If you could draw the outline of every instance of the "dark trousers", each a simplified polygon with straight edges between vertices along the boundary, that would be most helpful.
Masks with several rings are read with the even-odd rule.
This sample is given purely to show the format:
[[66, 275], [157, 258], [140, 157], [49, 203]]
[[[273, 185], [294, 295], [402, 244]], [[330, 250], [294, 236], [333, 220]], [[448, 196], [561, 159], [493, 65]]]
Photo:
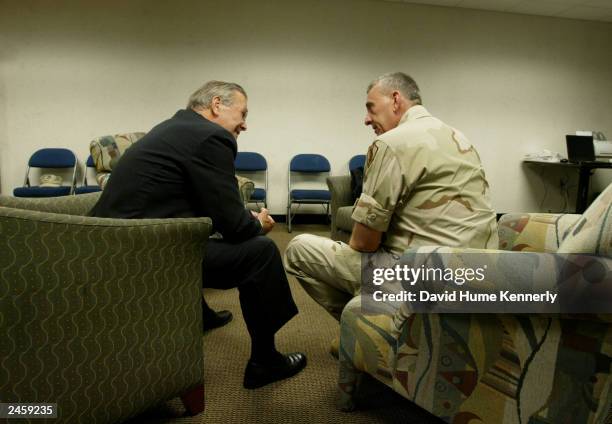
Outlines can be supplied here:
[[280, 253], [272, 240], [264, 236], [258, 236], [243, 242], [234, 244], [221, 240], [209, 239], [203, 264], [203, 286], [209, 288], [223, 289], [238, 288], [241, 307], [245, 322], [251, 337], [265, 336], [275, 333], [298, 312], [290, 290]]

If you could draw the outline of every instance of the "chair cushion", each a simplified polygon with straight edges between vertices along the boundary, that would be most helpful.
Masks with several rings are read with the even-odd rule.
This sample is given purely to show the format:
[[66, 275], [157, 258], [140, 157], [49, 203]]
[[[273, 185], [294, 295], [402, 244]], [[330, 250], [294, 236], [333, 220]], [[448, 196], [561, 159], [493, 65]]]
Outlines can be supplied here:
[[331, 198], [330, 192], [327, 190], [300, 189], [299, 189], [291, 190], [291, 199], [300, 201], [301, 200], [318, 200], [329, 201]]
[[572, 228], [571, 228], [558, 249], [558, 253], [593, 254], [600, 256], [612, 257], [612, 183], [604, 191], [590, 206]]
[[337, 228], [348, 232], [352, 232], [354, 222], [351, 216], [352, 214], [353, 206], [346, 206], [338, 208], [336, 215], [336, 226]]
[[255, 200], [262, 201], [266, 198], [266, 193], [265, 189], [261, 188], [255, 188], [255, 189], [250, 198], [251, 200]]
[[91, 193], [101, 191], [100, 187], [96, 185], [90, 185], [86, 186], [81, 186], [76, 188], [75, 190], [75, 194], [80, 194]]
[[97, 172], [110, 172], [118, 162], [122, 154], [135, 142], [144, 136], [145, 132], [134, 132], [130, 133], [104, 136], [95, 139], [90, 142], [90, 152], [94, 162]]
[[30, 187], [21, 187], [15, 188], [13, 193], [15, 197], [49, 197], [66, 196], [70, 194], [71, 187], [67, 186], [53, 187], [47, 187], [34, 186]]

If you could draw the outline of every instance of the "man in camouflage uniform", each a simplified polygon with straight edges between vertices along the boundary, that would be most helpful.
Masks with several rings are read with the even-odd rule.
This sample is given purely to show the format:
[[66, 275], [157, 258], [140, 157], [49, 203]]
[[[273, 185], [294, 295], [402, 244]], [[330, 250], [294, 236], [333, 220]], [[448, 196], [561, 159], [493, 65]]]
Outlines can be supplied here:
[[355, 222], [349, 244], [312, 235], [299, 235], [292, 240], [285, 253], [285, 269], [295, 276], [309, 294], [338, 320], [346, 303], [361, 292], [361, 252], [378, 252], [395, 260], [408, 248], [430, 245], [479, 248], [498, 248], [496, 217], [488, 197], [488, 186], [478, 153], [462, 133], [435, 118], [422, 106], [418, 86], [412, 78], [402, 73], [391, 73], [377, 78], [368, 86], [365, 124], [372, 126], [377, 137], [368, 150], [362, 193], [355, 203], [352, 218]]

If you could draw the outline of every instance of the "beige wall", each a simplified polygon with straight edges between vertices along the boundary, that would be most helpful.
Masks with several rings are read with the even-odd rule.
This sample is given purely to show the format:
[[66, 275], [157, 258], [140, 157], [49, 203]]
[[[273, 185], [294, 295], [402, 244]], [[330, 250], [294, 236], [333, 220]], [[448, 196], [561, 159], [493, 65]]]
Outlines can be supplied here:
[[[286, 200], [286, 174], [289, 157], [299, 152], [320, 152], [331, 160], [334, 175], [347, 173], [347, 161], [351, 155], [365, 152], [373, 133], [363, 125], [365, 88], [370, 79], [386, 71], [403, 70], [414, 76], [421, 86], [425, 105], [438, 117], [462, 130], [478, 147], [491, 183], [494, 206], [499, 212], [558, 209], [564, 205], [558, 189], [558, 175], [523, 168], [520, 163], [523, 154], [545, 148], [565, 153], [564, 134], [579, 129], [599, 128], [612, 138], [612, 24], [360, 0], [244, 1], [185, 1], [179, 2], [127, 1], [86, 2], [0, 1], [0, 168], [3, 194], [22, 183], [24, 165], [31, 152], [43, 146], [66, 146], [85, 159], [89, 140], [96, 136], [123, 131], [147, 130], [183, 106], [189, 94], [208, 78], [234, 80], [244, 85], [249, 94], [249, 130], [239, 138], [240, 149], [259, 151], [270, 161], [271, 212], [283, 214]], [[549, 183], [546, 199], [541, 200], [545, 190], [541, 180]], [[598, 183], [606, 184], [610, 178], [602, 177]]]

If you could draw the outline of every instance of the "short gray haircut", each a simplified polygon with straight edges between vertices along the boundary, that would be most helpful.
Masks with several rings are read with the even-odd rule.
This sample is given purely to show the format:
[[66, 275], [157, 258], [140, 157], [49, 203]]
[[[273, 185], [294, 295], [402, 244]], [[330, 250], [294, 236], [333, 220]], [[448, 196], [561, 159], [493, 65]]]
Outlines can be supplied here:
[[422, 104], [422, 101], [418, 85], [413, 78], [406, 74], [401, 72], [397, 72], [393, 73], [388, 73], [380, 76], [372, 81], [367, 88], [367, 93], [375, 86], [379, 84], [386, 92], [398, 91], [406, 98], [413, 101], [417, 104]]
[[206, 109], [210, 108], [214, 97], [220, 97], [222, 104], [229, 106], [234, 102], [234, 93], [237, 91], [247, 97], [245, 90], [240, 85], [231, 82], [217, 81], [213, 80], [206, 83], [191, 95], [188, 101], [187, 108], [196, 109]]

